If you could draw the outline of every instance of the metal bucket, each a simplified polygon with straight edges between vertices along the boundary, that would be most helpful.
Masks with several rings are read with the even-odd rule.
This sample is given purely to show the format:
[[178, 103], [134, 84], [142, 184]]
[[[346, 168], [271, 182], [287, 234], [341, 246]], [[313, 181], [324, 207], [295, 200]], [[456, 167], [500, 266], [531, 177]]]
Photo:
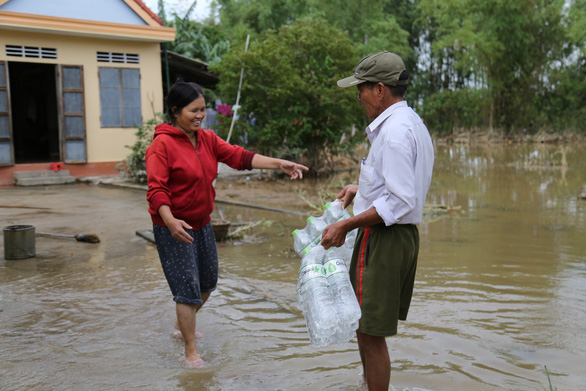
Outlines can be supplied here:
[[36, 256], [35, 245], [35, 227], [31, 225], [15, 225], [9, 226], [3, 228], [4, 248], [4, 258], [8, 260], [14, 260], [30, 258]]

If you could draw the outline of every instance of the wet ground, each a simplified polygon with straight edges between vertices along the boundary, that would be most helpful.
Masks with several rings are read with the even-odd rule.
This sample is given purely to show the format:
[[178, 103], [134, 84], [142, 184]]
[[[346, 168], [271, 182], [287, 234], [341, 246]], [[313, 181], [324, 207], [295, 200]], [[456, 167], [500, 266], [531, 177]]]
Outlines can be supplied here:
[[[36, 258], [0, 261], [0, 390], [354, 390], [360, 362], [354, 341], [317, 350], [310, 345], [294, 292], [299, 262], [292, 249], [291, 230], [305, 226], [301, 216], [216, 204], [226, 217], [235, 222], [262, 222], [236, 241], [219, 244], [220, 284], [198, 317], [198, 330], [204, 334], [197, 347], [210, 366], [195, 371], [181, 368], [182, 344], [171, 337], [174, 306], [153, 245], [136, 235], [135, 230], [151, 228], [144, 191], [82, 184], [62, 186], [25, 188], [0, 188], [0, 225], [31, 224], [39, 231], [65, 234], [96, 233], [102, 241], [96, 245], [63, 238], [36, 237]], [[586, 182], [585, 146], [567, 148], [538, 146], [438, 146], [436, 169], [428, 203], [442, 206], [429, 211], [420, 227], [422, 243], [416, 290], [408, 321], [401, 324], [398, 336], [388, 339], [393, 366], [392, 381], [397, 390], [538, 390], [547, 383], [545, 365], [557, 390], [580, 390], [586, 382], [582, 367], [586, 349], [586, 242], [586, 201], [578, 199]], [[218, 198], [254, 203], [317, 214], [307, 204], [326, 202], [355, 175], [348, 173], [326, 180], [287, 181], [221, 180], [217, 182]]]

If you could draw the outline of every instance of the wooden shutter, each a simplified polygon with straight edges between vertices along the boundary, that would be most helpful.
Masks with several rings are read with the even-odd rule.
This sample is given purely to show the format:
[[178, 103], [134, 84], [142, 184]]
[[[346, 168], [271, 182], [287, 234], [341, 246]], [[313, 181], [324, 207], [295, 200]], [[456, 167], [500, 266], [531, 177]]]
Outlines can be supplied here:
[[12, 134], [10, 100], [9, 88], [8, 67], [8, 63], [4, 61], [0, 61], [0, 166], [7, 166], [14, 165], [14, 150], [12, 140]]
[[83, 78], [83, 66], [78, 66], [60, 65], [58, 68], [58, 84], [61, 101], [59, 106], [60, 114], [61, 153], [63, 160], [67, 163], [87, 163], [87, 157], [85, 113]]

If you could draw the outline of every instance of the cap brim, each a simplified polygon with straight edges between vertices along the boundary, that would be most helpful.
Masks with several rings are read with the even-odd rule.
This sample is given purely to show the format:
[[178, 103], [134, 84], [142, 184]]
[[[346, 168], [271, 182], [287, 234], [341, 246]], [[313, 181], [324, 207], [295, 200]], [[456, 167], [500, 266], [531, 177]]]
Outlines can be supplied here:
[[358, 84], [368, 81], [366, 80], [356, 78], [353, 74], [353, 76], [348, 77], [337, 81], [337, 85], [344, 88], [358, 85]]

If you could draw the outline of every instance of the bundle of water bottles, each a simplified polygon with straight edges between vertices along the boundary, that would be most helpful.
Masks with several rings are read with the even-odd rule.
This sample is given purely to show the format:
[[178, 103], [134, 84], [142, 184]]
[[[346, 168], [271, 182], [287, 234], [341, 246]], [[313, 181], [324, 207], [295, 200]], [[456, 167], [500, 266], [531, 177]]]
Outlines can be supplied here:
[[324, 205], [325, 213], [319, 217], [310, 216], [307, 220], [307, 224], [304, 229], [293, 231], [295, 251], [302, 256], [297, 285], [297, 292], [299, 303], [303, 312], [312, 345], [316, 347], [321, 347], [336, 343], [346, 342], [354, 336], [361, 316], [361, 311], [349, 279], [348, 267], [350, 262], [357, 230], [348, 233], [343, 246], [326, 250], [320, 244], [322, 231], [330, 224], [351, 217], [345, 209], [339, 199]]

